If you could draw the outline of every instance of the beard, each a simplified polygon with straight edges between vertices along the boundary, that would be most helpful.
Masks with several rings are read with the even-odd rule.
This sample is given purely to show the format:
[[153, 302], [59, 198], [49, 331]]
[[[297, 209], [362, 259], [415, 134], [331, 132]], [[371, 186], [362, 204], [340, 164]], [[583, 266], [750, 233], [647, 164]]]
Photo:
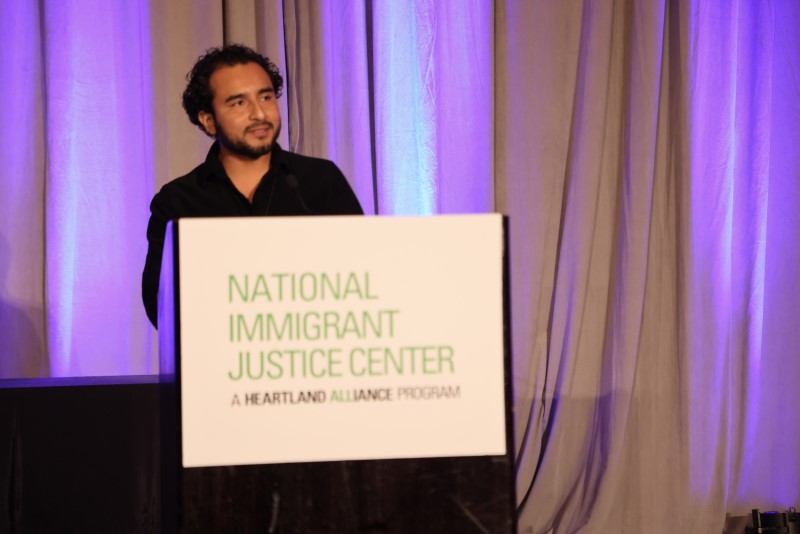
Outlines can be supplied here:
[[255, 160], [271, 152], [276, 140], [280, 133], [281, 126], [278, 122], [277, 129], [273, 123], [266, 121], [258, 124], [251, 125], [245, 132], [251, 128], [257, 128], [265, 126], [269, 126], [272, 130], [273, 134], [271, 138], [259, 145], [254, 145], [249, 143], [242, 137], [235, 139], [226, 130], [218, 129], [217, 141], [230, 152], [240, 156]]

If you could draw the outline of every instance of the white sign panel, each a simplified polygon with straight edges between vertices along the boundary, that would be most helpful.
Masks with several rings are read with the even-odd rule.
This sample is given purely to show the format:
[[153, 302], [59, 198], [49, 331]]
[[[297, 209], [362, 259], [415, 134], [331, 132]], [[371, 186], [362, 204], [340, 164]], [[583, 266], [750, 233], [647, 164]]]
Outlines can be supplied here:
[[502, 272], [502, 218], [498, 215], [420, 217], [328, 217], [185, 219], [179, 221], [181, 378], [183, 463], [184, 467], [388, 458], [500, 455], [506, 454], [504, 399]]

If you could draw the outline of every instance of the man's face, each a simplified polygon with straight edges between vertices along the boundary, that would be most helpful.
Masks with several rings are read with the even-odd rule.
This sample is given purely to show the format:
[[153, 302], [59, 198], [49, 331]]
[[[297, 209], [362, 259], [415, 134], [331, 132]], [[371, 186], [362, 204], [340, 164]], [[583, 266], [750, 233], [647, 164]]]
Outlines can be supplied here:
[[198, 118], [209, 134], [215, 136], [221, 145], [221, 149], [238, 156], [255, 159], [269, 153], [280, 132], [281, 122], [274, 88], [266, 71], [256, 63], [220, 67], [210, 76], [209, 85], [214, 96], [212, 101], [213, 113], [200, 112]]

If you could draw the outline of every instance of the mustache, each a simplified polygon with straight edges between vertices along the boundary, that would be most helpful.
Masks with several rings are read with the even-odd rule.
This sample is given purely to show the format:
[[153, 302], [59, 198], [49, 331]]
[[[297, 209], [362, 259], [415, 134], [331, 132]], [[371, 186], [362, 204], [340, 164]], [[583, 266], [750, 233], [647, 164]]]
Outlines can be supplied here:
[[274, 124], [272, 122], [268, 121], [261, 121], [263, 122], [253, 123], [246, 127], [245, 131], [248, 132], [257, 129], [265, 127], [267, 127], [274, 130], [275, 128]]

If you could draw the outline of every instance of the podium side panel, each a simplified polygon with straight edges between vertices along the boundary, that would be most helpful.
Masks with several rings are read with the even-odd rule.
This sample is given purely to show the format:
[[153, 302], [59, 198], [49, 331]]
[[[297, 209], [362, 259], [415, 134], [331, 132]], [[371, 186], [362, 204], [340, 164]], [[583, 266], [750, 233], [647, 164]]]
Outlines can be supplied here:
[[178, 240], [179, 226], [177, 221], [170, 221], [167, 227], [163, 252], [158, 295], [159, 387], [161, 463], [161, 531], [167, 533], [178, 531], [179, 504], [180, 452], [179, 363], [180, 347], [179, 266]]

